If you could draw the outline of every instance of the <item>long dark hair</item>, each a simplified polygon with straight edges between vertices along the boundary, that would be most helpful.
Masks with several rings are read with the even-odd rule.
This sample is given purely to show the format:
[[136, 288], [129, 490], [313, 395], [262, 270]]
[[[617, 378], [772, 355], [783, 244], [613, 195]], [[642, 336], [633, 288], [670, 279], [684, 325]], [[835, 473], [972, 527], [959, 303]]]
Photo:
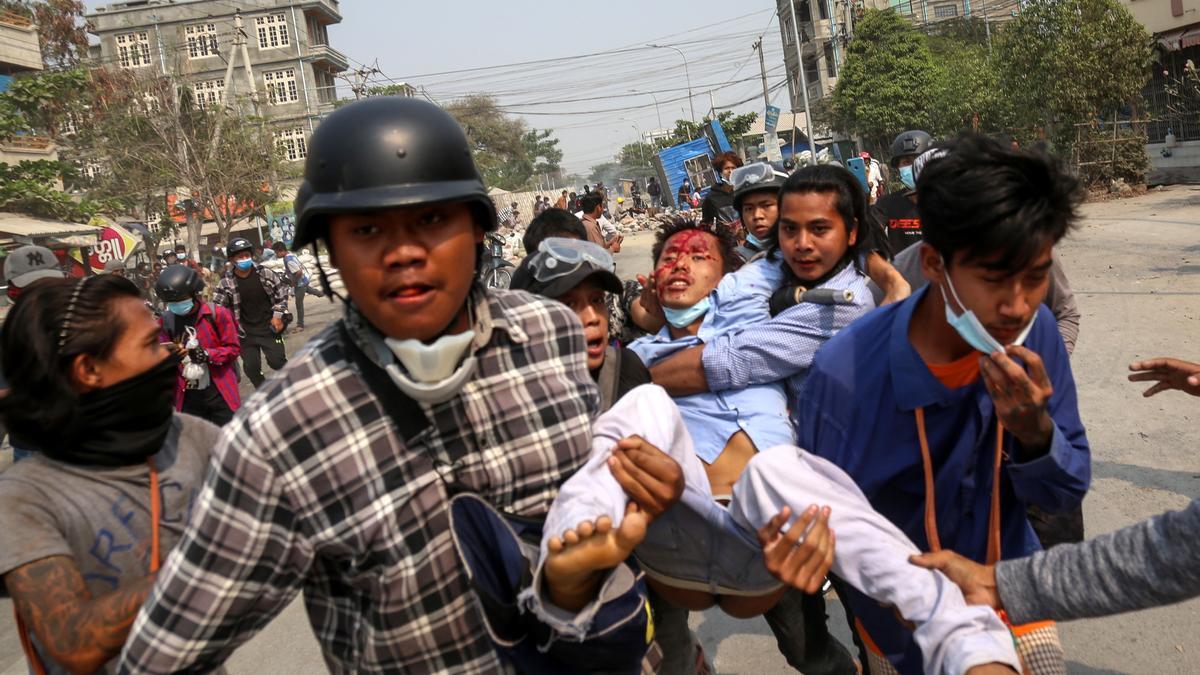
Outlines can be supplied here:
[[[781, 219], [784, 200], [788, 194], [829, 193], [836, 195], [835, 206], [848, 231], [858, 229], [856, 242], [848, 247], [847, 255], [851, 257], [857, 267], [859, 263], [858, 251], [870, 240], [874, 246], [879, 238], [875, 236], [878, 226], [869, 208], [866, 193], [858, 179], [848, 170], [838, 165], [829, 164], [803, 167], [791, 174], [780, 189], [778, 201]], [[779, 251], [779, 217], [769, 232], [770, 243], [769, 250], [773, 256]]]
[[103, 359], [110, 355], [127, 326], [111, 309], [115, 301], [123, 297], [140, 298], [138, 288], [130, 281], [115, 274], [81, 279], [48, 279], [39, 281], [24, 291], [10, 312], [0, 333], [0, 365], [10, 388], [8, 394], [0, 399], [0, 417], [16, 437], [32, 437], [50, 430], [71, 428], [75, 422], [78, 395], [70, 383], [70, 367], [76, 356], [84, 354]]

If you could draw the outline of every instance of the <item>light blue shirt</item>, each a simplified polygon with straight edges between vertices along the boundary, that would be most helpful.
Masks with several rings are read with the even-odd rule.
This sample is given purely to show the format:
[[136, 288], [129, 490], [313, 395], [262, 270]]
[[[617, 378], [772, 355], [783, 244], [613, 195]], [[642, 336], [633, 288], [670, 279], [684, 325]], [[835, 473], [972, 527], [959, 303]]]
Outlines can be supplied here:
[[[744, 388], [765, 383], [786, 382], [788, 399], [793, 408], [800, 395], [808, 370], [818, 349], [839, 331], [876, 307], [865, 278], [853, 265], [848, 266], [819, 287], [850, 290], [855, 295], [852, 304], [830, 305], [801, 302], [770, 318], [768, 304], [771, 293], [783, 284], [783, 273], [778, 260], [761, 259], [732, 276], [736, 277], [749, 269], [750, 280], [729, 289], [740, 291], [739, 296], [719, 299], [717, 314], [729, 313], [722, 322], [737, 324], [707, 340], [701, 359], [710, 389], [716, 391]], [[776, 271], [752, 269], [761, 264], [774, 267]], [[763, 290], [764, 284], [773, 280], [774, 284]]]
[[[706, 393], [674, 398], [694, 443], [696, 454], [709, 465], [720, 455], [730, 438], [739, 431], [745, 431], [760, 452], [778, 445], [794, 445], [794, 434], [787, 412], [787, 399], [781, 383], [773, 382], [734, 390]], [[697, 335], [676, 339], [670, 337], [669, 327], [664, 326], [657, 334], [636, 339], [629, 347], [649, 367], [680, 351], [713, 340], [718, 334], [715, 324], [728, 318], [721, 311], [709, 310]], [[714, 293], [714, 303], [720, 302], [720, 292], [735, 285], [762, 281], [752, 274], [735, 280], [735, 275], [727, 275]], [[751, 311], [748, 306], [743, 311]]]

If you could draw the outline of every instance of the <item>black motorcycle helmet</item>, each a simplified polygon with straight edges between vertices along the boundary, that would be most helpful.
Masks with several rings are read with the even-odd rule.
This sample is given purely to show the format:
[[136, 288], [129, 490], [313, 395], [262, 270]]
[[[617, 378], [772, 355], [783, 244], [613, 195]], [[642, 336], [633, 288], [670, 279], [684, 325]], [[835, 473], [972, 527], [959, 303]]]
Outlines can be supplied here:
[[297, 215], [293, 251], [327, 237], [327, 215], [340, 213], [369, 211], [439, 202], [469, 202], [478, 209], [475, 216], [486, 232], [497, 228], [497, 213], [471, 155], [471, 149], [463, 129], [450, 114], [430, 102], [406, 97], [380, 96], [361, 100], [336, 110], [325, 119], [309, 140], [304, 177], [293, 204]]
[[236, 254], [245, 251], [253, 251], [254, 246], [249, 240], [242, 237], [232, 238], [226, 247], [226, 256], [229, 260]]
[[185, 265], [176, 264], [165, 267], [160, 274], [155, 284], [155, 292], [159, 299], [165, 302], [177, 302], [192, 298], [204, 289], [204, 283], [198, 273], [192, 267]]
[[929, 149], [932, 145], [933, 139], [927, 132], [919, 130], [910, 130], [899, 134], [894, 140], [891, 147], [891, 155], [889, 162], [893, 168], [896, 168], [900, 159], [905, 156], [917, 156]]

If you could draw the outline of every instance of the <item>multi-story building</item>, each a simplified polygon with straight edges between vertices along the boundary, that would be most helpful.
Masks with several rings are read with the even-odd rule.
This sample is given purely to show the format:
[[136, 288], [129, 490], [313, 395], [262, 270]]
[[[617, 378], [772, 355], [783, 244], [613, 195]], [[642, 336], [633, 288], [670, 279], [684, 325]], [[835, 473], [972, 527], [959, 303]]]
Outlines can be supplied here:
[[226, 101], [225, 73], [229, 58], [237, 58], [230, 85], [239, 97], [250, 93], [241, 52], [233, 56], [236, 15], [240, 11], [249, 64], [260, 113], [275, 125], [276, 135], [289, 160], [300, 161], [306, 157], [306, 140], [322, 116], [332, 111], [336, 95], [336, 76], [349, 67], [347, 57], [329, 45], [328, 26], [342, 21], [337, 0], [168, 0], [132, 0], [101, 6], [86, 17], [100, 44], [93, 51], [101, 63], [120, 68], [181, 76], [191, 87], [200, 105], [220, 105]]
[[892, 9], [920, 26], [950, 19], [975, 17], [990, 22], [1010, 21], [1021, 0], [776, 0], [788, 79], [789, 98], [792, 110], [803, 111], [803, 106], [795, 43], [797, 31], [793, 28], [793, 15], [798, 23], [803, 55], [804, 77], [810, 102], [830, 95], [836, 85], [839, 70], [845, 57], [845, 46], [853, 36], [854, 15], [863, 8]]
[[[44, 69], [38, 33], [31, 20], [24, 16], [7, 11], [0, 11], [0, 93], [7, 90], [13, 76], [24, 72], [39, 71]], [[33, 134], [20, 134], [0, 143], [0, 163], [15, 164], [25, 160], [54, 160], [58, 158], [55, 145], [49, 137]]]

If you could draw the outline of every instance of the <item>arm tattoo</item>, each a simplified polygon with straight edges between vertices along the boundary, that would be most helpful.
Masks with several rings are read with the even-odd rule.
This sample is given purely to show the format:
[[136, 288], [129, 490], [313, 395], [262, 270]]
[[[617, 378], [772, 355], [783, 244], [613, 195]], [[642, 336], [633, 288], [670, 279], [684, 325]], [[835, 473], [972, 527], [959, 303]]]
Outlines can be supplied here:
[[53, 556], [24, 565], [4, 575], [4, 582], [22, 619], [55, 661], [72, 672], [93, 672], [119, 654], [139, 609], [145, 600], [154, 582], [154, 575], [144, 577], [97, 598], [92, 597], [74, 561], [66, 556]]

